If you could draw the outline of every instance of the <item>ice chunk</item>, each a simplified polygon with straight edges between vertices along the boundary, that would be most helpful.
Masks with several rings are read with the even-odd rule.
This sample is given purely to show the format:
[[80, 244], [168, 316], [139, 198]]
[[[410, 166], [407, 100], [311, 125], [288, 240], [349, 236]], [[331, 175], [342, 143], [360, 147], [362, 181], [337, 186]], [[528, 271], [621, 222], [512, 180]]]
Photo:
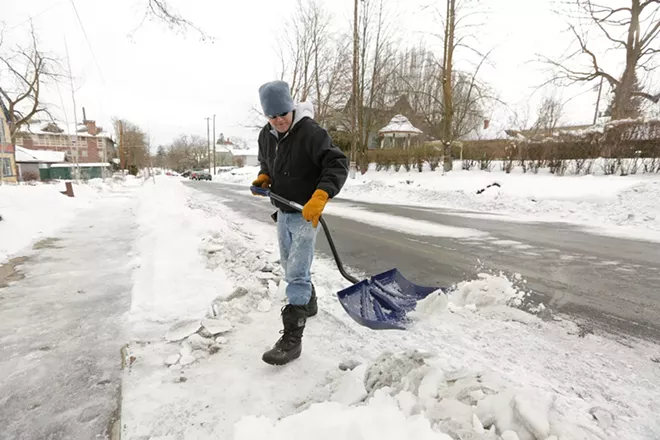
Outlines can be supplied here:
[[532, 397], [525, 394], [517, 394], [514, 399], [514, 410], [521, 424], [537, 438], [544, 439], [550, 435], [549, 413], [553, 405], [553, 400], [543, 395], [537, 393]]
[[168, 331], [165, 336], [165, 339], [170, 342], [175, 342], [180, 341], [196, 333], [201, 327], [200, 320], [186, 320], [175, 323]]
[[192, 334], [187, 340], [191, 347], [195, 350], [206, 350], [209, 346], [213, 345], [214, 341], [213, 339], [203, 337], [199, 334]]
[[519, 440], [519, 438], [516, 432], [510, 430], [503, 432], [502, 435], [501, 434], [502, 440]]
[[476, 414], [473, 414], [473, 420], [472, 422], [474, 431], [478, 434], [484, 434], [485, 432], [484, 428], [481, 422]]
[[181, 356], [179, 353], [168, 356], [163, 363], [167, 366], [175, 365], [179, 360]]
[[202, 324], [208, 331], [214, 335], [216, 335], [230, 331], [232, 329], [232, 325], [227, 320], [221, 319], [202, 319]]
[[271, 300], [263, 298], [259, 303], [256, 309], [260, 312], [266, 313], [270, 311], [272, 306]]
[[367, 396], [367, 392], [364, 385], [364, 379], [367, 366], [365, 365], [360, 365], [354, 369], [346, 372], [341, 380], [337, 389], [333, 394], [330, 400], [334, 402], [338, 402], [350, 406], [358, 403], [364, 400]]

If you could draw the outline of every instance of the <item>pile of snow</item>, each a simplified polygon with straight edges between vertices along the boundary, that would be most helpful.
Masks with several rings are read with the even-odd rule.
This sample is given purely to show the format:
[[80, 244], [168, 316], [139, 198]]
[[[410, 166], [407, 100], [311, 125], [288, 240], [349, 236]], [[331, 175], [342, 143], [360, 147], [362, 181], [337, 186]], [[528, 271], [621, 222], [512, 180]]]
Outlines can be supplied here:
[[203, 317], [211, 300], [217, 296], [217, 290], [230, 288], [224, 278], [208, 268], [205, 254], [200, 249], [202, 242], [200, 237], [213, 227], [212, 222], [201, 210], [194, 210], [187, 206], [188, 201], [180, 181], [161, 176], [157, 178], [157, 184], [146, 184], [140, 193], [139, 208], [137, 214], [138, 228], [138, 237], [131, 255], [134, 267], [140, 268], [133, 273], [134, 283], [130, 315], [131, 321], [137, 325], [148, 323], [171, 323], [176, 320], [195, 319]]
[[111, 180], [94, 179], [80, 184], [73, 183], [74, 198], [70, 198], [60, 192], [66, 190], [64, 182], [52, 183], [37, 183], [0, 186], [0, 243], [0, 264], [22, 252], [26, 251], [26, 248], [43, 239], [52, 236], [56, 231], [69, 224], [81, 210], [91, 207], [94, 201], [126, 186], [135, 185], [133, 179]]
[[[543, 169], [537, 174], [524, 174], [519, 170], [507, 174], [501, 171], [461, 170], [459, 163], [451, 173], [438, 171], [410, 172], [378, 171], [371, 169], [365, 174], [348, 180], [338, 198], [369, 202], [460, 209], [507, 214], [515, 219], [543, 221], [558, 221], [578, 224], [601, 233], [644, 238], [654, 237], [660, 240], [660, 205], [653, 202], [660, 197], [660, 175], [654, 174], [627, 176], [556, 176]], [[245, 167], [217, 176], [218, 181], [248, 186], [258, 173], [257, 167]], [[500, 186], [488, 186], [496, 183]]]
[[234, 440], [246, 440], [326, 438], [331, 439], [358, 438], [367, 440], [396, 439], [419, 439], [528, 440], [595, 439], [604, 438], [615, 417], [604, 408], [595, 407], [586, 415], [567, 414], [560, 404], [561, 397], [554, 393], [542, 393], [530, 387], [516, 387], [501, 376], [488, 368], [475, 369], [464, 366], [461, 361], [412, 350], [400, 353], [384, 353], [371, 363], [343, 373], [332, 386], [335, 390], [331, 402], [316, 403], [300, 413], [278, 420], [255, 416], [244, 417], [236, 426]]
[[[512, 280], [503, 273], [495, 274], [479, 273], [476, 280], [468, 280], [462, 281], [446, 291], [440, 290], [434, 292], [418, 302], [415, 310], [408, 315], [412, 318], [419, 320], [431, 320], [439, 318], [447, 310], [454, 313], [471, 312], [477, 313], [483, 316], [517, 320], [521, 322], [530, 322], [535, 320], [536, 318], [520, 309], [524, 302], [529, 296], [529, 292], [515, 284], [525, 284], [520, 274], [515, 274]], [[545, 309], [545, 305], [541, 304], [533, 307], [529, 307], [529, 311], [539, 312]]]

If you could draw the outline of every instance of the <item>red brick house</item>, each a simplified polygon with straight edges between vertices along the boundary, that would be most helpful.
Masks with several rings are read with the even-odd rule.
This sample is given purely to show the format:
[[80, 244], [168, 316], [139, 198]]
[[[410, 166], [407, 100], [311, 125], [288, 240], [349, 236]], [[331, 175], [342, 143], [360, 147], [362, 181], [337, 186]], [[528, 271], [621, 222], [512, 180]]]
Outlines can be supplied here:
[[96, 127], [95, 121], [86, 120], [79, 127], [76, 134], [68, 134], [54, 122], [42, 121], [33, 121], [27, 129], [23, 130], [16, 135], [16, 145], [31, 150], [44, 150], [65, 152], [69, 162], [88, 163], [107, 163], [115, 157], [115, 144], [108, 134]]

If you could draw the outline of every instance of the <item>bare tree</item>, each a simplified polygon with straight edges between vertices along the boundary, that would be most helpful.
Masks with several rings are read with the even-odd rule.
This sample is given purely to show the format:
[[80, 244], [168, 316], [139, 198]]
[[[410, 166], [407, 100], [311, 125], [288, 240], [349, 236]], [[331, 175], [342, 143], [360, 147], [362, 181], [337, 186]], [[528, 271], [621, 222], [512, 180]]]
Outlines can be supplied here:
[[[454, 75], [456, 50], [460, 48], [467, 49], [480, 55], [481, 62], [476, 70], [478, 71], [487, 56], [481, 54], [468, 43], [468, 38], [475, 36], [473, 28], [480, 25], [472, 19], [484, 11], [479, 0], [446, 0], [446, 8], [444, 14], [440, 13], [443, 30], [442, 34], [436, 35], [443, 41], [442, 76], [443, 112], [443, 130], [441, 138], [444, 145], [444, 160], [443, 167], [444, 171], [449, 171], [453, 168], [452, 149], [452, 143], [457, 137], [454, 131], [455, 123], [454, 119], [455, 113], [453, 80], [457, 77]], [[476, 75], [473, 82], [476, 86]], [[473, 87], [468, 90], [477, 91]]]
[[213, 40], [207, 33], [190, 21], [182, 16], [165, 0], [147, 0], [147, 9], [145, 17], [151, 16], [164, 23], [172, 30], [185, 32], [191, 30], [199, 34], [202, 41]]
[[[11, 141], [15, 141], [16, 134], [35, 117], [42, 113], [53, 119], [43, 101], [42, 90], [45, 81], [57, 77], [54, 68], [56, 61], [48, 57], [41, 51], [35, 31], [31, 24], [30, 33], [31, 44], [26, 47], [20, 46], [5, 53], [0, 53], [0, 79], [0, 96], [9, 112], [10, 121], [9, 121]], [[2, 36], [0, 32], [0, 49], [2, 41]]]
[[279, 41], [278, 47], [281, 66], [280, 79], [285, 80], [289, 83], [293, 98], [301, 101], [312, 100], [315, 110], [315, 119], [323, 126], [331, 110], [338, 102], [342, 82], [345, 76], [348, 45], [345, 40], [331, 33], [329, 28], [331, 16], [317, 0], [298, 0], [296, 12], [287, 23], [285, 32]]
[[542, 133], [547, 136], [550, 136], [559, 124], [563, 115], [563, 104], [557, 97], [551, 96], [543, 98], [538, 109], [536, 122], [532, 125], [532, 130], [537, 133]]
[[147, 134], [138, 126], [126, 120], [114, 118], [113, 123], [116, 139], [119, 139], [120, 160], [134, 175], [138, 170], [147, 167], [150, 163], [150, 154], [148, 145]]
[[[396, 64], [396, 81], [394, 81], [394, 91], [405, 92], [415, 113], [422, 115], [425, 123], [430, 130], [429, 135], [438, 139], [445, 139], [446, 122], [444, 80], [444, 63], [436, 58], [434, 54], [421, 47], [401, 54]], [[451, 132], [453, 139], [462, 139], [482, 124], [485, 117], [485, 109], [487, 101], [494, 100], [490, 93], [489, 87], [478, 79], [479, 73], [489, 54], [485, 54], [472, 72], [453, 69], [451, 84], [451, 98], [453, 111]]]
[[359, 151], [362, 156], [368, 147], [369, 135], [375, 128], [376, 119], [372, 109], [386, 104], [387, 83], [393, 78], [394, 69], [387, 69], [395, 59], [395, 54], [391, 47], [392, 35], [388, 17], [384, 8], [383, 0], [364, 0], [360, 22], [361, 44], [359, 51], [357, 92], [358, 102], [357, 124]]
[[[660, 93], [653, 94], [643, 90], [639, 83], [639, 75], [641, 71], [650, 72], [658, 66], [653, 63], [660, 50], [655, 43], [660, 32], [660, 0], [619, 0], [626, 5], [617, 7], [603, 4], [594, 0], [574, 0], [579, 12], [579, 18], [585, 19], [589, 24], [589, 28], [596, 29], [602, 37], [606, 38], [612, 45], [607, 51], [614, 51], [620, 58], [618, 64], [624, 69], [619, 73], [603, 68], [606, 52], [600, 53], [592, 49], [587, 31], [583, 29], [579, 29], [573, 24], [568, 25], [579, 47], [559, 62], [542, 56], [544, 61], [558, 70], [552, 80], [560, 84], [571, 84], [604, 78], [612, 87], [614, 95], [612, 106], [612, 119], [621, 119], [638, 116], [640, 102], [634, 98], [643, 98], [657, 104], [660, 100]], [[573, 66], [575, 61], [583, 61], [583, 65]]]

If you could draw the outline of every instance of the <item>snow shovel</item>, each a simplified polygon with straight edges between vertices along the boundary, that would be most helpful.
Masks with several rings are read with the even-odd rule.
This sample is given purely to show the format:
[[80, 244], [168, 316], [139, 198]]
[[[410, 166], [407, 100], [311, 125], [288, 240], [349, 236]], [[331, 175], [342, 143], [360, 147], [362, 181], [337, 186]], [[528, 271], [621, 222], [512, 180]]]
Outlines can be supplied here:
[[[359, 324], [375, 330], [388, 329], [405, 329], [409, 321], [406, 314], [415, 309], [418, 301], [437, 291], [443, 292], [441, 288], [420, 286], [409, 281], [395, 268], [361, 281], [347, 273], [344, 268], [325, 220], [321, 216], [319, 220], [321, 224], [339, 271], [344, 278], [354, 284], [336, 293], [338, 298], [345, 311]], [[295, 202], [290, 201], [266, 189], [252, 186], [251, 191], [255, 194], [263, 195], [297, 210], [302, 212], [303, 206]]]

